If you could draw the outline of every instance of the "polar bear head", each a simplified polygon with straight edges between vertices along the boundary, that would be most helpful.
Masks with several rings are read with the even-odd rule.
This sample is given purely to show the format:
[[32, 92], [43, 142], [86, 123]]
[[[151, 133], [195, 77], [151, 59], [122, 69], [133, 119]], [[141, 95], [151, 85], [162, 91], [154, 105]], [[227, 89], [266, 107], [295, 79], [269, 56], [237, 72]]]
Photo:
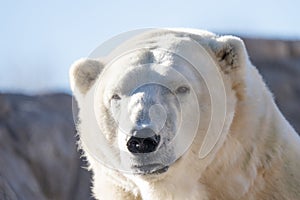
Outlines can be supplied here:
[[[79, 133], [81, 140], [81, 146], [88, 156], [88, 160], [95, 158], [116, 169], [143, 175], [166, 173], [175, 163], [183, 161], [186, 154], [193, 154], [197, 158], [201, 147], [205, 146], [210, 151], [218, 148], [217, 140], [223, 140], [219, 133], [227, 133], [234, 113], [234, 103], [243, 98], [243, 86], [247, 54], [241, 40], [231, 36], [224, 36], [220, 37], [208, 32], [198, 32], [171, 30], [155, 30], [140, 35], [120, 46], [106, 58], [100, 59], [82, 59], [74, 63], [70, 71], [71, 86], [79, 106]], [[213, 116], [220, 116], [216, 112], [224, 109], [224, 116], [218, 120]], [[220, 129], [215, 127], [220, 125]]]

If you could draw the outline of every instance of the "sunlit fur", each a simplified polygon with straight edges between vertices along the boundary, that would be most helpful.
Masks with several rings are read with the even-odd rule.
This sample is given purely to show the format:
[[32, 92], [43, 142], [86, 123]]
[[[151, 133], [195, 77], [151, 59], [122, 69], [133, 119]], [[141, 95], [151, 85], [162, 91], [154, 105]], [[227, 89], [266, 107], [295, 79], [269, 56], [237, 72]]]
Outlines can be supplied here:
[[[164, 42], [170, 51], [180, 51], [180, 45], [189, 44], [191, 38], [203, 46], [217, 64], [225, 86], [227, 101], [227, 112], [222, 136], [208, 156], [203, 159], [199, 159], [199, 151], [203, 138], [200, 129], [192, 145], [185, 154], [172, 165], [167, 172], [160, 175], [138, 175], [122, 173], [105, 167], [95, 160], [86, 150], [84, 145], [79, 141], [79, 147], [83, 149], [90, 164], [89, 168], [93, 173], [93, 194], [98, 199], [142, 199], [151, 200], [155, 199], [194, 200], [259, 200], [263, 199], [282, 200], [300, 199], [300, 140], [298, 135], [282, 115], [275, 103], [272, 95], [254, 66], [250, 62], [243, 43], [240, 39], [232, 36], [220, 36], [204, 31], [186, 29], [158, 30], [147, 33], [130, 42], [142, 45], [152, 45], [158, 47]], [[105, 83], [113, 72], [125, 77], [128, 69], [124, 66], [118, 71], [110, 71], [104, 78], [100, 73], [105, 67], [105, 61], [91, 61], [87, 59], [74, 64], [70, 71], [71, 84], [80, 109], [79, 115], [80, 121], [78, 125], [79, 137], [98, 126], [95, 121], [90, 119], [92, 110], [89, 104], [96, 90], [95, 79], [102, 79], [102, 88], [109, 87]], [[106, 104], [105, 95], [102, 100], [98, 102], [102, 117], [100, 122], [106, 136], [109, 140], [113, 140], [110, 134], [115, 134], [116, 128]], [[137, 53], [136, 59], [137, 65], [150, 60], [149, 55], [144, 58]], [[199, 104], [208, 102], [206, 96], [198, 94], [200, 99]], [[193, 49], [184, 49], [185, 53], [198, 55]], [[130, 47], [130, 43], [114, 51], [116, 55], [123, 48]], [[193, 108], [189, 108], [189, 103], [185, 102], [186, 112], [192, 112]], [[210, 111], [204, 108], [200, 111], [205, 115]], [[186, 73], [191, 69], [186, 67], [181, 73]], [[94, 67], [86, 67], [84, 62], [91, 64]], [[113, 82], [117, 85], [119, 79], [115, 78]], [[208, 123], [204, 117], [201, 123]], [[130, 70], [135, 70], [135, 66], [131, 66]], [[147, 55], [141, 51], [140, 55]], [[201, 90], [200, 83], [197, 87]], [[133, 57], [130, 62], [134, 62]]]

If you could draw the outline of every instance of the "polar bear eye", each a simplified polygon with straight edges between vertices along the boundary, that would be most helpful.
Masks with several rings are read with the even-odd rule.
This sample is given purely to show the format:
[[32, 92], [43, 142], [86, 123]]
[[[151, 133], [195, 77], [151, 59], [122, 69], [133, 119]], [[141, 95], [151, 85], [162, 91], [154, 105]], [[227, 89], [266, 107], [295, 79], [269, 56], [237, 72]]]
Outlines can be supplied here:
[[178, 94], [183, 94], [189, 92], [190, 88], [189, 90], [189, 87], [185, 86], [181, 86], [177, 88], [175, 92]]
[[113, 94], [111, 98], [112, 99], [116, 100], [120, 100], [122, 98], [117, 94]]

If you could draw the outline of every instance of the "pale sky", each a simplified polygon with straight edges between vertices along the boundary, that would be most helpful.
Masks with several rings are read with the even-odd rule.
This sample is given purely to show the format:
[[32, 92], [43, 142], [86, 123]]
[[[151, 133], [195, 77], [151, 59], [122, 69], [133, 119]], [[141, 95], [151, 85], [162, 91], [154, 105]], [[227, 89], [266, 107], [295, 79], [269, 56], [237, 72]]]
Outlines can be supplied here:
[[63, 91], [69, 91], [68, 78], [68, 70], [73, 61], [88, 56], [92, 50], [111, 37], [120, 33], [134, 29], [152, 27], [184, 27], [205, 29], [214, 32], [236, 34], [244, 36], [272, 38], [295, 39], [300, 40], [300, 0], [272, 1], [255, 0], [249, 1], [234, 0], [220, 1], [202, 1], [198, 0], [192, 1], [172, 1], [168, 0], [136, 1], [130, 0], [102, 2], [98, 0], [74, 1], [42, 1], [34, 0], [20, 1], [12, 0], [10, 1], [2, 1], [0, 5], [0, 22], [1, 26], [0, 33], [0, 91], [17, 91], [33, 93], [58, 90]]

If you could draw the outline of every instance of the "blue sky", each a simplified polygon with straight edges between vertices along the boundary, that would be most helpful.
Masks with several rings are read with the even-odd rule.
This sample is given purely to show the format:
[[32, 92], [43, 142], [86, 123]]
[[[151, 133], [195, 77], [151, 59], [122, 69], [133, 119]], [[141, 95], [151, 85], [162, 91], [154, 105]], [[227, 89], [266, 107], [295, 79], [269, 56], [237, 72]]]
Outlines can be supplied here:
[[0, 7], [0, 65], [1, 69], [0, 80], [0, 91], [19, 91], [31, 93], [60, 90], [67, 91], [69, 87], [68, 82], [68, 69], [72, 62], [79, 58], [88, 56], [91, 51], [104, 41], [117, 34], [134, 29], [150, 27], [185, 27], [206, 29], [215, 32], [236, 34], [245, 36], [293, 39], [300, 39], [300, 4], [300, 0], [272, 1], [255, 0], [249, 1], [234, 0], [220, 1], [202, 1], [198, 0], [192, 1], [161, 1], [157, 0], [147, 1], [108, 1], [102, 2], [98, 0], [76, 1], [37, 1], [32, 0], [22, 1], [2, 1]]

